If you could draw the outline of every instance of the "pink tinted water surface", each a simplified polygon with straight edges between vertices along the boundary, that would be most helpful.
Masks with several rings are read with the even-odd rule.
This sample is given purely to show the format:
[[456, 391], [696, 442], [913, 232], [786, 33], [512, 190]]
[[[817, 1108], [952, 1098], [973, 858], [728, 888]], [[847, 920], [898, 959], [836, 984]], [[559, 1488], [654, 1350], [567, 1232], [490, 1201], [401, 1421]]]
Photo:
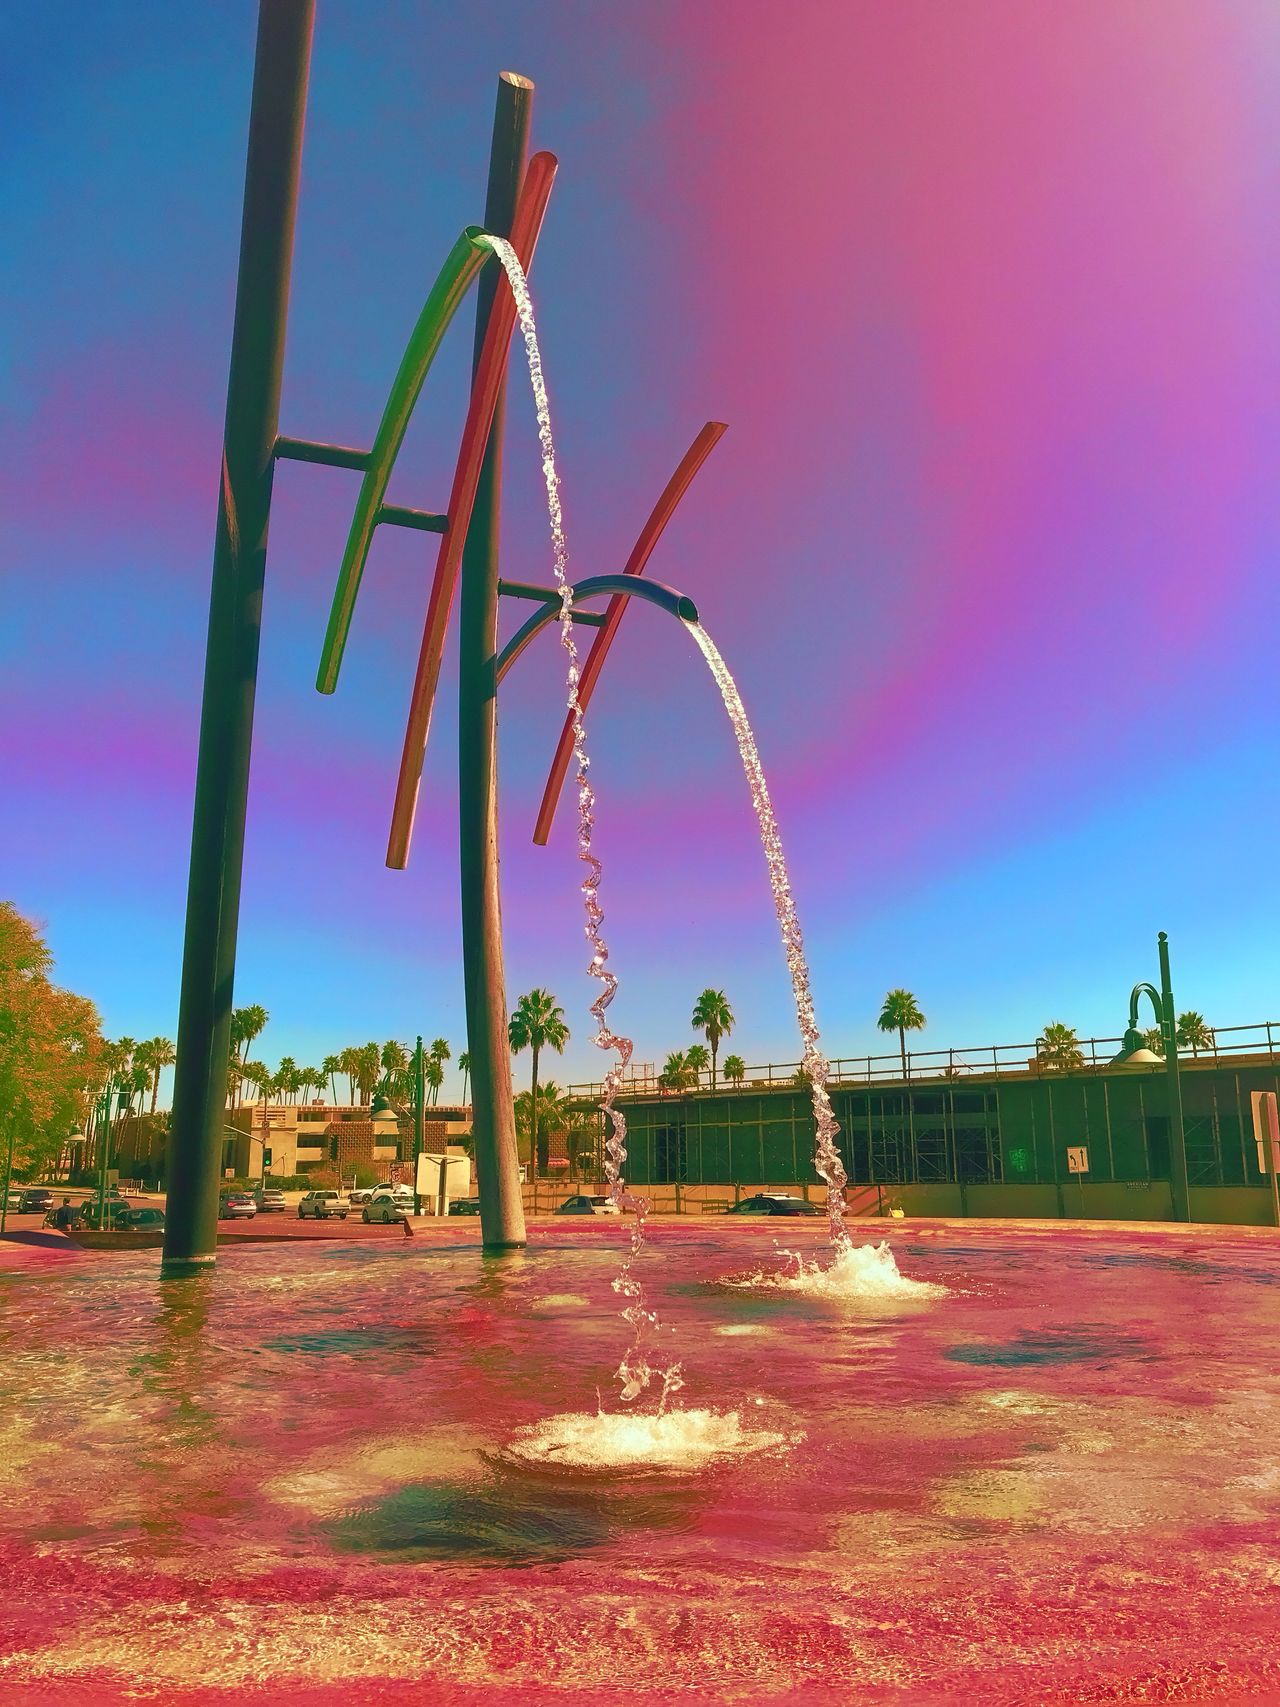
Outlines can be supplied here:
[[611, 1289], [623, 1228], [542, 1226], [525, 1254], [485, 1260], [461, 1227], [395, 1244], [228, 1249], [212, 1278], [161, 1284], [154, 1255], [45, 1257], [0, 1271], [0, 1700], [333, 1703], [537, 1699], [1029, 1703], [1263, 1699], [1280, 1686], [1280, 1393], [1276, 1243], [1246, 1231], [892, 1229], [902, 1271], [949, 1288], [940, 1299], [840, 1301], [717, 1286], [725, 1274], [779, 1266], [774, 1243], [818, 1254], [823, 1229], [790, 1223], [655, 1228], [645, 1277], [687, 1378], [684, 1405], [729, 1410], [788, 1444], [688, 1474], [591, 1474], [552, 1462], [533, 1468], [503, 1455], [515, 1432], [553, 1413], [615, 1406], [610, 1375], [625, 1342]]

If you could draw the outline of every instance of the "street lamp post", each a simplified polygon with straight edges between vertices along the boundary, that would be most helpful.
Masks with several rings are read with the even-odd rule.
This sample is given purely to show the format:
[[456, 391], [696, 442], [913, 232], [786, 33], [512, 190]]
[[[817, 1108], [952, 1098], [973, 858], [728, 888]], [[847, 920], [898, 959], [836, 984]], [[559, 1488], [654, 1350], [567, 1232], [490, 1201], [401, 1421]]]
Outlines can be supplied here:
[[413, 1118], [414, 1123], [413, 1166], [414, 1217], [421, 1217], [422, 1207], [419, 1185], [420, 1159], [425, 1146], [425, 1062], [423, 1040], [419, 1034], [416, 1041], [414, 1060], [414, 1095]]
[[1161, 986], [1158, 991], [1149, 983], [1136, 983], [1130, 995], [1129, 1022], [1122, 1048], [1109, 1065], [1124, 1067], [1153, 1067], [1159, 1064], [1159, 1057], [1146, 1047], [1137, 1026], [1138, 1006], [1144, 993], [1150, 1001], [1161, 1033], [1168, 1091], [1170, 1182], [1174, 1219], [1190, 1221], [1189, 1188], [1186, 1159], [1184, 1121], [1179, 1071], [1176, 1015], [1171, 985], [1167, 932], [1160, 931], [1158, 941]]

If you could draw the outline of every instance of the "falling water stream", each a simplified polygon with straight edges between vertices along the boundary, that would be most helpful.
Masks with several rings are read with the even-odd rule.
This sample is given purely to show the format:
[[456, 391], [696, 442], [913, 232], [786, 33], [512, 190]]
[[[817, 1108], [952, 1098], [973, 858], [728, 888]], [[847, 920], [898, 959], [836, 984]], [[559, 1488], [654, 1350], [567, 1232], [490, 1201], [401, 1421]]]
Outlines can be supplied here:
[[[593, 1040], [600, 1049], [614, 1052], [616, 1058], [604, 1076], [600, 1108], [608, 1123], [604, 1170], [611, 1198], [620, 1212], [632, 1211], [630, 1243], [612, 1287], [627, 1301], [622, 1313], [633, 1335], [616, 1372], [622, 1400], [631, 1402], [649, 1387], [655, 1373], [646, 1350], [658, 1328], [657, 1315], [647, 1307], [643, 1285], [633, 1266], [645, 1243], [646, 1198], [627, 1189], [623, 1172], [627, 1154], [625, 1116], [614, 1106], [617, 1092], [633, 1051], [632, 1039], [613, 1032], [605, 1015], [619, 985], [616, 975], [608, 968], [609, 952], [603, 933], [604, 916], [598, 894], [603, 867], [593, 850], [595, 796], [590, 781], [582, 707], [578, 690], [580, 672], [572, 620], [573, 598], [549, 405], [531, 297], [520, 260], [507, 240], [490, 235], [486, 240], [504, 268], [513, 293], [525, 346], [536, 410], [551, 533], [554, 575], [560, 595], [560, 638], [567, 656], [567, 703], [571, 716], [576, 766], [579, 856], [588, 869], [581, 886], [586, 914], [585, 933], [592, 952], [587, 970], [603, 987], [590, 1009], [598, 1027]], [[659, 1414], [683, 1384], [680, 1364], [672, 1362], [663, 1370]]]
[[[608, 1123], [604, 1171], [614, 1205], [633, 1214], [629, 1246], [612, 1288], [627, 1301], [622, 1313], [632, 1335], [616, 1372], [622, 1401], [636, 1400], [659, 1374], [662, 1382], [656, 1417], [574, 1415], [554, 1418], [530, 1431], [516, 1449], [527, 1457], [553, 1455], [580, 1464], [677, 1461], [689, 1466], [721, 1453], [757, 1450], [778, 1438], [742, 1430], [737, 1413], [667, 1410], [667, 1403], [684, 1385], [679, 1362], [656, 1368], [648, 1352], [660, 1326], [634, 1265], [644, 1246], [648, 1201], [625, 1185], [626, 1120], [614, 1103], [633, 1048], [632, 1040], [611, 1030], [606, 1016], [619, 984], [609, 962], [599, 895], [603, 867], [593, 848], [595, 803], [579, 688], [580, 673], [572, 620], [573, 598], [549, 404], [530, 291], [519, 259], [506, 239], [485, 237], [510, 282], [525, 346], [536, 410], [551, 533], [554, 575], [560, 598], [560, 637], [567, 656], [567, 690], [576, 764], [579, 857], [588, 868], [581, 885], [586, 915], [585, 933], [592, 952], [587, 971], [603, 985], [590, 1010], [598, 1025], [593, 1042], [616, 1057], [603, 1079], [600, 1108]], [[735, 732], [759, 824], [803, 1042], [803, 1069], [810, 1086], [817, 1131], [815, 1167], [826, 1185], [833, 1260], [828, 1270], [795, 1257], [792, 1274], [765, 1278], [797, 1289], [858, 1294], [901, 1291], [914, 1285], [900, 1276], [887, 1245], [873, 1251], [853, 1247], [845, 1224], [843, 1191], [847, 1178], [835, 1140], [839, 1130], [826, 1087], [830, 1065], [821, 1051], [802, 936], [776, 821], [751, 727], [731, 673], [700, 623], [689, 624], [719, 686]]]

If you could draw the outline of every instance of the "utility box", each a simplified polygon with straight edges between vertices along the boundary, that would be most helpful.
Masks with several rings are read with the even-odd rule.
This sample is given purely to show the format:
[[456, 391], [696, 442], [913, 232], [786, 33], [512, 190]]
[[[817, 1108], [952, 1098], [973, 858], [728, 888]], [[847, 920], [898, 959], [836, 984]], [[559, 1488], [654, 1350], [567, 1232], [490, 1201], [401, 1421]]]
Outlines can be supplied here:
[[451, 1200], [471, 1196], [471, 1157], [459, 1148], [443, 1153], [422, 1153], [418, 1159], [416, 1190], [421, 1199], [424, 1213], [447, 1215]]

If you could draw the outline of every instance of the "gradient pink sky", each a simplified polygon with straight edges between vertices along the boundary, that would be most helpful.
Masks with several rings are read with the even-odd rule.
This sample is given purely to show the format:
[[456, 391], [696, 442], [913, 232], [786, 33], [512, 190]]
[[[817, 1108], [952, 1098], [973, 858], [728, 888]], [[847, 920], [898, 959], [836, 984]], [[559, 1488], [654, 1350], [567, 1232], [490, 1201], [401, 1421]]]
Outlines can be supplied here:
[[[929, 1019], [926, 1047], [1031, 1038], [1050, 1018], [1113, 1034], [1133, 980], [1153, 976], [1155, 931], [1171, 932], [1177, 999], [1223, 1025], [1275, 1016], [1276, 514], [1280, 14], [1270, 4], [830, 4], [447, 6], [319, 0], [282, 430], [366, 443], [425, 288], [460, 224], [479, 217], [494, 75], [509, 66], [536, 79], [535, 141], [562, 159], [535, 280], [576, 567], [616, 569], [666, 476], [704, 419], [731, 424], [650, 566], [691, 593], [740, 681], [771, 777], [814, 960], [819, 1016], [833, 1054], [880, 1047], [873, 1019], [888, 985], [914, 988]], [[182, 17], [158, 2], [13, 8], [2, 45], [24, 84], [5, 118], [4, 500], [3, 781], [14, 824], [0, 851], [1, 891], [47, 923], [63, 979], [97, 998], [112, 1032], [174, 1034], [195, 738], [254, 18], [247, 0]], [[285, 466], [276, 486], [237, 996], [272, 1010], [262, 1052], [309, 1059], [366, 1036], [461, 1035], [450, 675], [433, 734], [410, 873], [386, 873], [382, 854], [431, 543], [378, 538], [338, 698], [322, 701], [310, 686], [355, 483], [349, 474]], [[695, 650], [655, 611], [630, 612], [590, 718], [621, 1020], [646, 1061], [691, 1042], [686, 1015], [705, 983], [725, 988], [740, 1020], [732, 1045], [750, 1061], [795, 1058], [787, 984], [732, 738]], [[568, 817], [545, 853], [527, 841], [563, 705], [560, 654], [550, 638], [510, 676], [503, 714], [504, 881], [510, 993], [548, 984], [575, 1031], [562, 1076], [594, 1071]], [[396, 500], [441, 507], [465, 401], [467, 335], [446, 350], [397, 473]], [[549, 577], [528, 380], [514, 367], [503, 567], [514, 579]]]

